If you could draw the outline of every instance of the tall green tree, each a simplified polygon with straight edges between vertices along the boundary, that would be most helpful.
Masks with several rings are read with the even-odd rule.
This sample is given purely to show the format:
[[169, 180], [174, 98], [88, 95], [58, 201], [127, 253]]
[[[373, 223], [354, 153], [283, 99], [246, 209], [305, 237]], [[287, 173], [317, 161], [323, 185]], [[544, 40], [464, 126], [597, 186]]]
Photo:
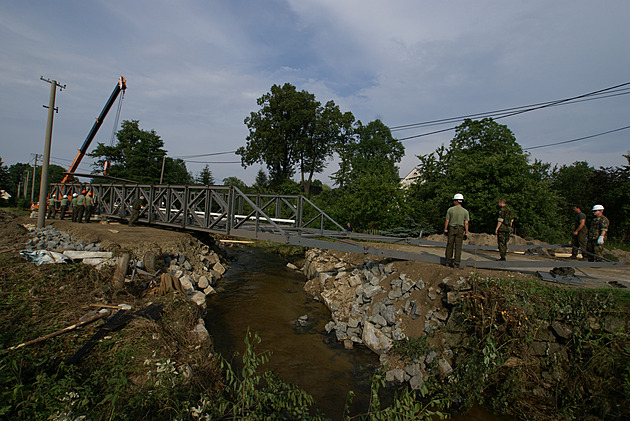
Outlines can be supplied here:
[[8, 168], [3, 162], [2, 158], [0, 156], [0, 189], [8, 191], [9, 189], [10, 183], [9, 172]]
[[562, 233], [562, 220], [558, 213], [558, 195], [551, 185], [549, 165], [539, 162], [529, 163], [529, 159], [508, 127], [487, 118], [482, 120], [467, 120], [456, 128], [456, 133], [448, 148], [441, 147], [433, 153], [419, 157], [420, 182], [408, 189], [408, 202], [414, 211], [414, 219], [436, 226], [443, 224], [445, 212], [452, 202], [454, 193], [462, 193], [465, 198], [465, 205], [471, 214], [471, 231], [476, 232], [493, 232], [496, 224], [497, 200], [503, 196], [516, 211], [517, 234], [525, 236], [533, 236], [550, 240], [557, 239]]
[[252, 187], [256, 193], [266, 193], [269, 186], [269, 179], [267, 175], [264, 170], [260, 168], [256, 176], [255, 181]]
[[398, 164], [404, 155], [404, 146], [392, 136], [389, 128], [378, 119], [365, 125], [358, 121], [353, 131], [353, 137], [344, 146], [344, 153], [346, 153], [345, 168], [338, 174], [344, 185], [336, 190], [322, 193], [316, 200], [339, 221], [348, 222], [358, 230], [383, 229], [399, 225], [403, 222], [404, 216], [402, 196], [399, 186]]
[[257, 163], [266, 164], [271, 183], [275, 188], [299, 171], [303, 186], [307, 194], [314, 174], [322, 172], [327, 159], [332, 156], [336, 143], [341, 135], [342, 119], [343, 115], [333, 101], [329, 101], [324, 107], [316, 100], [314, 95], [306, 91], [298, 91], [295, 86], [287, 83], [282, 86], [273, 85], [268, 93], [257, 99], [259, 110], [251, 113], [244, 121], [249, 130], [246, 146], [239, 148], [236, 153], [241, 156], [242, 166], [246, 167]]
[[94, 167], [100, 170], [106, 160], [111, 163], [108, 175], [142, 183], [159, 183], [162, 170], [162, 163], [164, 158], [164, 167], [163, 184], [188, 184], [192, 182], [192, 175], [187, 171], [184, 160], [164, 157], [167, 152], [163, 148], [164, 142], [154, 130], [149, 131], [140, 129], [138, 120], [126, 120], [121, 123], [121, 128], [116, 134], [118, 142], [111, 147], [101, 143], [88, 155], [97, 159]]
[[205, 166], [200, 172], [198, 175], [196, 180], [198, 184], [205, 185], [214, 185], [215, 181], [211, 171], [208, 165], [205, 165]]
[[552, 170], [552, 186], [559, 194], [565, 203], [564, 209], [570, 212], [572, 205], [577, 204], [581, 205], [584, 211], [593, 199], [595, 186], [590, 183], [595, 174], [596, 170], [585, 161], [579, 161], [569, 165], [563, 165]]
[[228, 186], [234, 186], [238, 188], [240, 190], [245, 193], [247, 193], [249, 189], [246, 183], [238, 178], [234, 176], [230, 176], [223, 179], [223, 185]]
[[29, 184], [30, 186], [32, 172], [32, 168], [30, 165], [23, 163], [18, 163], [11, 165], [8, 169], [8, 179], [9, 192], [16, 198], [18, 190], [18, 185], [22, 183], [20, 190], [20, 194], [23, 198], [24, 194], [25, 181], [27, 176], [26, 173], [29, 172]]

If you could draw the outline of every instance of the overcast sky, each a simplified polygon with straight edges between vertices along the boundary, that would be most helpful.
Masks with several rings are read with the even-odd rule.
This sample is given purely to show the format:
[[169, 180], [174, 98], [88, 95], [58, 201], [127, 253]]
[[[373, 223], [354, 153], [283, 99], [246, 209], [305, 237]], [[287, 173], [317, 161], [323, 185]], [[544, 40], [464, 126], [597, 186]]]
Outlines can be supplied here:
[[[243, 119], [258, 107], [255, 101], [275, 84], [290, 83], [315, 95], [322, 104], [330, 100], [365, 123], [378, 118], [391, 127], [566, 98], [630, 82], [630, 0], [519, 0], [503, 1], [343, 0], [117, 1], [40, 1], [6, 0], [0, 3], [0, 155], [5, 165], [32, 160], [32, 155], [43, 151], [50, 85], [40, 80], [40, 75], [68, 86], [57, 94], [51, 161], [67, 168], [122, 74], [128, 81], [120, 120], [139, 120], [141, 129], [154, 130], [162, 137], [170, 157], [233, 151], [244, 144], [248, 132]], [[539, 110], [499, 120], [508, 126], [524, 148], [575, 139], [630, 126], [630, 95], [618, 96]], [[531, 151], [531, 158], [559, 165], [583, 160], [596, 167], [627, 164], [622, 155], [630, 150], [629, 129], [602, 136]], [[407, 153], [399, 167], [403, 177], [419, 162], [416, 155], [430, 153], [453, 137], [453, 131], [403, 141]], [[237, 163], [214, 163], [240, 161], [236, 155], [189, 159], [208, 162], [216, 180], [235, 175], [251, 185], [260, 165], [244, 169]], [[116, 107], [112, 108], [91, 147], [111, 141]], [[392, 132], [399, 139], [457, 124]], [[319, 178], [330, 185], [327, 175], [338, 169], [333, 161]], [[196, 175], [205, 165], [188, 161], [187, 168]], [[87, 158], [80, 170], [91, 171]]]

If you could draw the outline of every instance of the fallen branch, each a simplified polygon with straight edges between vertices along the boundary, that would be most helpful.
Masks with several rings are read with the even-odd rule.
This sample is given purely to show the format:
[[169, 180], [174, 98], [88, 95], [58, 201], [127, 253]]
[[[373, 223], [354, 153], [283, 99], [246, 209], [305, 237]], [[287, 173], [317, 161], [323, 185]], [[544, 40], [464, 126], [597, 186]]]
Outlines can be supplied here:
[[102, 312], [88, 318], [89, 319], [84, 320], [55, 332], [35, 339], [6, 349], [9, 350], [13, 350], [18, 349], [22, 347], [29, 346], [43, 341], [60, 335], [73, 330], [81, 326], [91, 323], [108, 315], [110, 312]]

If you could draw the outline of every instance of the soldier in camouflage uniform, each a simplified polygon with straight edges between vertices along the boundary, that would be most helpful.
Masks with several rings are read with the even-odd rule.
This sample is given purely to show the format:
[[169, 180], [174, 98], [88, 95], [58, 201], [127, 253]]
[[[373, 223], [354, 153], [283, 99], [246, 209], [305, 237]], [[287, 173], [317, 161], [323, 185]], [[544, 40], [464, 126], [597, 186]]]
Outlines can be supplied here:
[[586, 222], [586, 215], [582, 211], [580, 205], [574, 205], [575, 218], [574, 221], [574, 229], [572, 233], [571, 244], [573, 245], [571, 258], [576, 259], [579, 251], [580, 249], [582, 252], [586, 250], [587, 229], [585, 222]]
[[497, 237], [498, 248], [500, 255], [500, 261], [506, 261], [507, 246], [512, 230], [512, 226], [514, 218], [514, 214], [512, 208], [507, 203], [506, 199], [502, 198], [498, 202], [499, 209], [496, 229], [495, 230], [495, 234]]
[[[453, 198], [453, 206], [448, 209], [446, 215], [444, 233], [448, 237], [445, 258], [445, 264], [455, 268], [460, 268], [462, 243], [465, 238], [467, 238], [470, 218], [469, 213], [462, 205], [463, 199], [463, 194], [456, 194]], [[453, 258], [453, 251], [454, 253], [454, 261]]]
[[609, 219], [603, 215], [604, 206], [600, 205], [595, 205], [592, 209], [594, 215], [594, 219], [591, 223], [588, 233], [587, 249], [588, 255], [588, 261], [601, 260], [597, 257], [603, 257], [603, 247], [609, 226]]

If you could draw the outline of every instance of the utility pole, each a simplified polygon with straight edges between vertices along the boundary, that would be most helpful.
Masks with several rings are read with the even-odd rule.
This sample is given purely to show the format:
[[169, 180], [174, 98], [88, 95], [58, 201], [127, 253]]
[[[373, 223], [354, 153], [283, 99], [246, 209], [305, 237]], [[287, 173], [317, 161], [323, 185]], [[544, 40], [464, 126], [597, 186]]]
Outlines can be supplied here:
[[166, 154], [164, 154], [163, 157], [163, 159], [161, 171], [160, 180], [159, 184], [162, 184], [163, 180], [164, 170], [165, 166], [165, 162]]
[[48, 190], [48, 171], [50, 156], [54, 113], [59, 111], [55, 106], [55, 97], [57, 87], [61, 91], [66, 88], [66, 85], [61, 85], [56, 80], [44, 79], [42, 75], [40, 79], [51, 84], [50, 98], [48, 107], [43, 106], [48, 109], [48, 116], [44, 152], [41, 175], [39, 201], [37, 228], [43, 228], [44, 226], [46, 210], [46, 201]]
[[24, 193], [24, 199], [26, 199], [27, 195], [29, 179], [30, 172], [28, 171], [24, 171], [25, 178]]
[[31, 198], [31, 203], [35, 202], [34, 201], [34, 193], [35, 185], [36, 171], [38, 159], [40, 155], [38, 154], [33, 154], [35, 155], [34, 160], [33, 172], [32, 179]]

